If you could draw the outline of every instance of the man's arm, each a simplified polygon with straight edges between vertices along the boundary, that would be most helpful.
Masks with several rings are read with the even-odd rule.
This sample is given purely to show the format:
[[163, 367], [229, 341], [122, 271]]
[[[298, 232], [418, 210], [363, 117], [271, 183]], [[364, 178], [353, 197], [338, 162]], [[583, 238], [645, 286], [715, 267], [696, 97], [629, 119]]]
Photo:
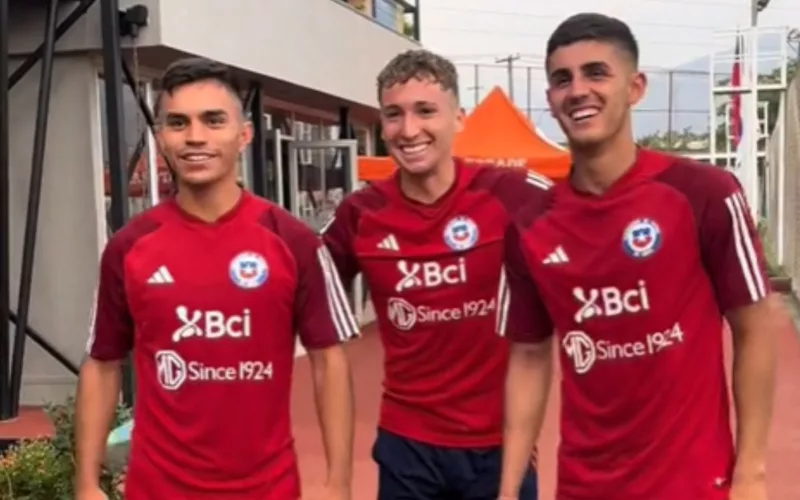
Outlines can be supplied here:
[[770, 293], [764, 255], [757, 231], [739, 184], [731, 174], [720, 176], [720, 181], [707, 186], [709, 199], [701, 219], [700, 240], [704, 264], [714, 286], [720, 309], [725, 313], [731, 329], [734, 348], [733, 377], [733, 395], [735, 404], [737, 448], [735, 480], [762, 480], [765, 473], [767, 442], [771, 420], [775, 383], [776, 337], [781, 329], [791, 328], [791, 320], [779, 297]]
[[764, 300], [729, 312], [727, 316], [732, 332], [734, 349], [733, 376], [733, 393], [737, 426], [736, 431], [736, 452], [735, 480], [764, 480], [766, 472], [766, 456], [774, 397], [776, 356], [776, 337], [780, 331], [792, 328], [791, 321], [779, 296], [772, 294]]
[[121, 363], [132, 347], [134, 330], [125, 295], [123, 263], [124, 254], [117, 242], [112, 239], [101, 257], [99, 284], [96, 294], [87, 346], [87, 356], [82, 365], [79, 376], [76, 398], [76, 492], [94, 492], [99, 486], [99, 478], [108, 435], [119, 399], [121, 380]]
[[337, 208], [335, 214], [323, 227], [320, 232], [323, 240], [328, 249], [340, 278], [346, 290], [351, 290], [353, 281], [359, 272], [359, 265], [352, 245], [355, 234], [355, 227], [357, 223], [357, 212], [350, 202], [350, 198], [346, 197]]
[[511, 350], [505, 390], [505, 420], [503, 454], [503, 469], [500, 488], [500, 499], [516, 499], [524, 476], [530, 466], [531, 457], [543, 423], [552, 377], [552, 324], [528, 271], [518, 229], [512, 225], [506, 233], [505, 244], [505, 268], [500, 280], [498, 321], [497, 332], [511, 341]]
[[325, 245], [308, 229], [291, 239], [291, 246], [297, 262], [299, 275], [295, 311], [296, 322], [301, 341], [308, 352], [312, 372], [317, 410], [321, 428], [328, 467], [327, 487], [340, 491], [350, 491], [352, 479], [353, 443], [354, 435], [354, 400], [351, 370], [342, 343], [359, 336], [359, 330], [346, 293], [338, 274], [334, 261]]

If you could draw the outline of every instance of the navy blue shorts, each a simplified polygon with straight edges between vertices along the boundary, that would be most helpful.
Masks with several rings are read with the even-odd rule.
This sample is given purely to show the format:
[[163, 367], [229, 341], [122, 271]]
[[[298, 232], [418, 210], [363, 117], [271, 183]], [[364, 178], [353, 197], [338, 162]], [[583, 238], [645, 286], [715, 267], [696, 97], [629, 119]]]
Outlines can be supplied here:
[[[379, 467], [379, 487], [378, 500], [497, 500], [502, 464], [502, 452], [500, 447], [477, 449], [462, 449], [439, 447], [407, 439], [379, 429], [377, 439], [373, 447], [372, 455]], [[532, 467], [522, 484], [519, 500], [537, 500], [537, 476]]]

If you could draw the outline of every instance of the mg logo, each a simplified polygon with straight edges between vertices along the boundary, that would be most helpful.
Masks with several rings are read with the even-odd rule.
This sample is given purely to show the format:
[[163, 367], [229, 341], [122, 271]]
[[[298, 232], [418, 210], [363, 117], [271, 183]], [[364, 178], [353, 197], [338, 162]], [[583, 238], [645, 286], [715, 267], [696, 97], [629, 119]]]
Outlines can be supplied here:
[[422, 262], [410, 262], [403, 260], [397, 261], [397, 268], [402, 276], [396, 285], [395, 289], [397, 293], [416, 288], [433, 288], [445, 285], [455, 285], [467, 282], [467, 272], [465, 259], [461, 256], [456, 263], [444, 266], [438, 262], [434, 261]]
[[246, 309], [239, 315], [226, 316], [222, 311], [210, 311], [196, 310], [190, 313], [189, 309], [185, 306], [177, 306], [175, 315], [181, 324], [172, 334], [172, 339], [174, 343], [194, 337], [203, 337], [209, 339], [217, 339], [225, 337], [238, 338], [250, 337], [251, 331], [250, 311]]
[[172, 391], [179, 389], [185, 382], [188, 374], [187, 365], [183, 358], [175, 351], [170, 350], [162, 350], [155, 353], [155, 360], [157, 372], [157, 378], [159, 383], [164, 389]]
[[387, 316], [389, 320], [396, 329], [402, 331], [408, 331], [413, 328], [417, 319], [416, 309], [407, 301], [401, 298], [389, 298], [387, 305]]
[[579, 324], [587, 320], [597, 317], [612, 317], [626, 313], [633, 314], [650, 310], [648, 294], [645, 281], [640, 280], [636, 289], [622, 290], [613, 286], [594, 289], [586, 289], [579, 287], [573, 288], [573, 296], [580, 306], [574, 317], [575, 322]]
[[594, 341], [584, 331], [570, 331], [564, 337], [562, 341], [562, 345], [567, 355], [572, 359], [577, 374], [586, 374], [592, 367], [598, 358]]

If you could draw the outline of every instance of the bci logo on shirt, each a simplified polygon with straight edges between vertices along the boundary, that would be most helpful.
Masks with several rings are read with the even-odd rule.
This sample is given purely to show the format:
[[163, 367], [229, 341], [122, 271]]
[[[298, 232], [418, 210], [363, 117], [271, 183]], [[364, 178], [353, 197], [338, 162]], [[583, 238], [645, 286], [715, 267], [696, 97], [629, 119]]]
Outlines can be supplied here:
[[579, 324], [587, 320], [598, 317], [613, 317], [626, 313], [633, 314], [649, 310], [650, 306], [647, 288], [645, 280], [640, 280], [635, 288], [624, 290], [612, 286], [590, 289], [579, 287], [573, 288], [573, 296], [580, 306], [574, 316], [575, 322]]
[[191, 312], [187, 306], [181, 305], [176, 308], [175, 314], [181, 325], [172, 333], [172, 340], [176, 343], [189, 338], [196, 337], [211, 339], [218, 339], [227, 337], [234, 338], [246, 338], [251, 336], [251, 318], [249, 309], [244, 309], [241, 314], [233, 315], [226, 315], [222, 312], [217, 310], [195, 310]]
[[437, 261], [417, 262], [411, 262], [404, 260], [397, 261], [397, 268], [401, 276], [395, 287], [397, 293], [412, 289], [419, 288], [435, 288], [444, 285], [457, 285], [467, 282], [467, 271], [465, 258], [459, 257], [455, 263], [447, 265], [443, 265]]

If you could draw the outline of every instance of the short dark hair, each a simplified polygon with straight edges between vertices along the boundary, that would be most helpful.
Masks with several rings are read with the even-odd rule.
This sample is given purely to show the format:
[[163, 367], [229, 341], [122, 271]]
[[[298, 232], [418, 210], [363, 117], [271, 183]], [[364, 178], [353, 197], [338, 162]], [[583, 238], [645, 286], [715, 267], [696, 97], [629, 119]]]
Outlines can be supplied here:
[[629, 26], [624, 22], [616, 18], [597, 13], [581, 13], [569, 17], [559, 25], [551, 35], [547, 43], [546, 56], [548, 60], [557, 49], [571, 45], [578, 42], [591, 41], [610, 43], [627, 53], [632, 59], [634, 65], [638, 67], [639, 57], [639, 51], [638, 44]]
[[168, 66], [160, 80], [160, 93], [154, 104], [154, 114], [158, 116], [163, 95], [171, 95], [178, 88], [201, 81], [214, 81], [225, 87], [236, 98], [240, 104], [242, 100], [239, 87], [228, 66], [218, 62], [203, 58], [192, 57], [177, 60]]
[[459, 92], [458, 73], [454, 64], [447, 58], [424, 49], [416, 49], [402, 52], [389, 61], [377, 77], [377, 89], [379, 98], [382, 91], [396, 84], [403, 84], [414, 78], [428, 78], [439, 84], [446, 91], [452, 91], [458, 100]]

